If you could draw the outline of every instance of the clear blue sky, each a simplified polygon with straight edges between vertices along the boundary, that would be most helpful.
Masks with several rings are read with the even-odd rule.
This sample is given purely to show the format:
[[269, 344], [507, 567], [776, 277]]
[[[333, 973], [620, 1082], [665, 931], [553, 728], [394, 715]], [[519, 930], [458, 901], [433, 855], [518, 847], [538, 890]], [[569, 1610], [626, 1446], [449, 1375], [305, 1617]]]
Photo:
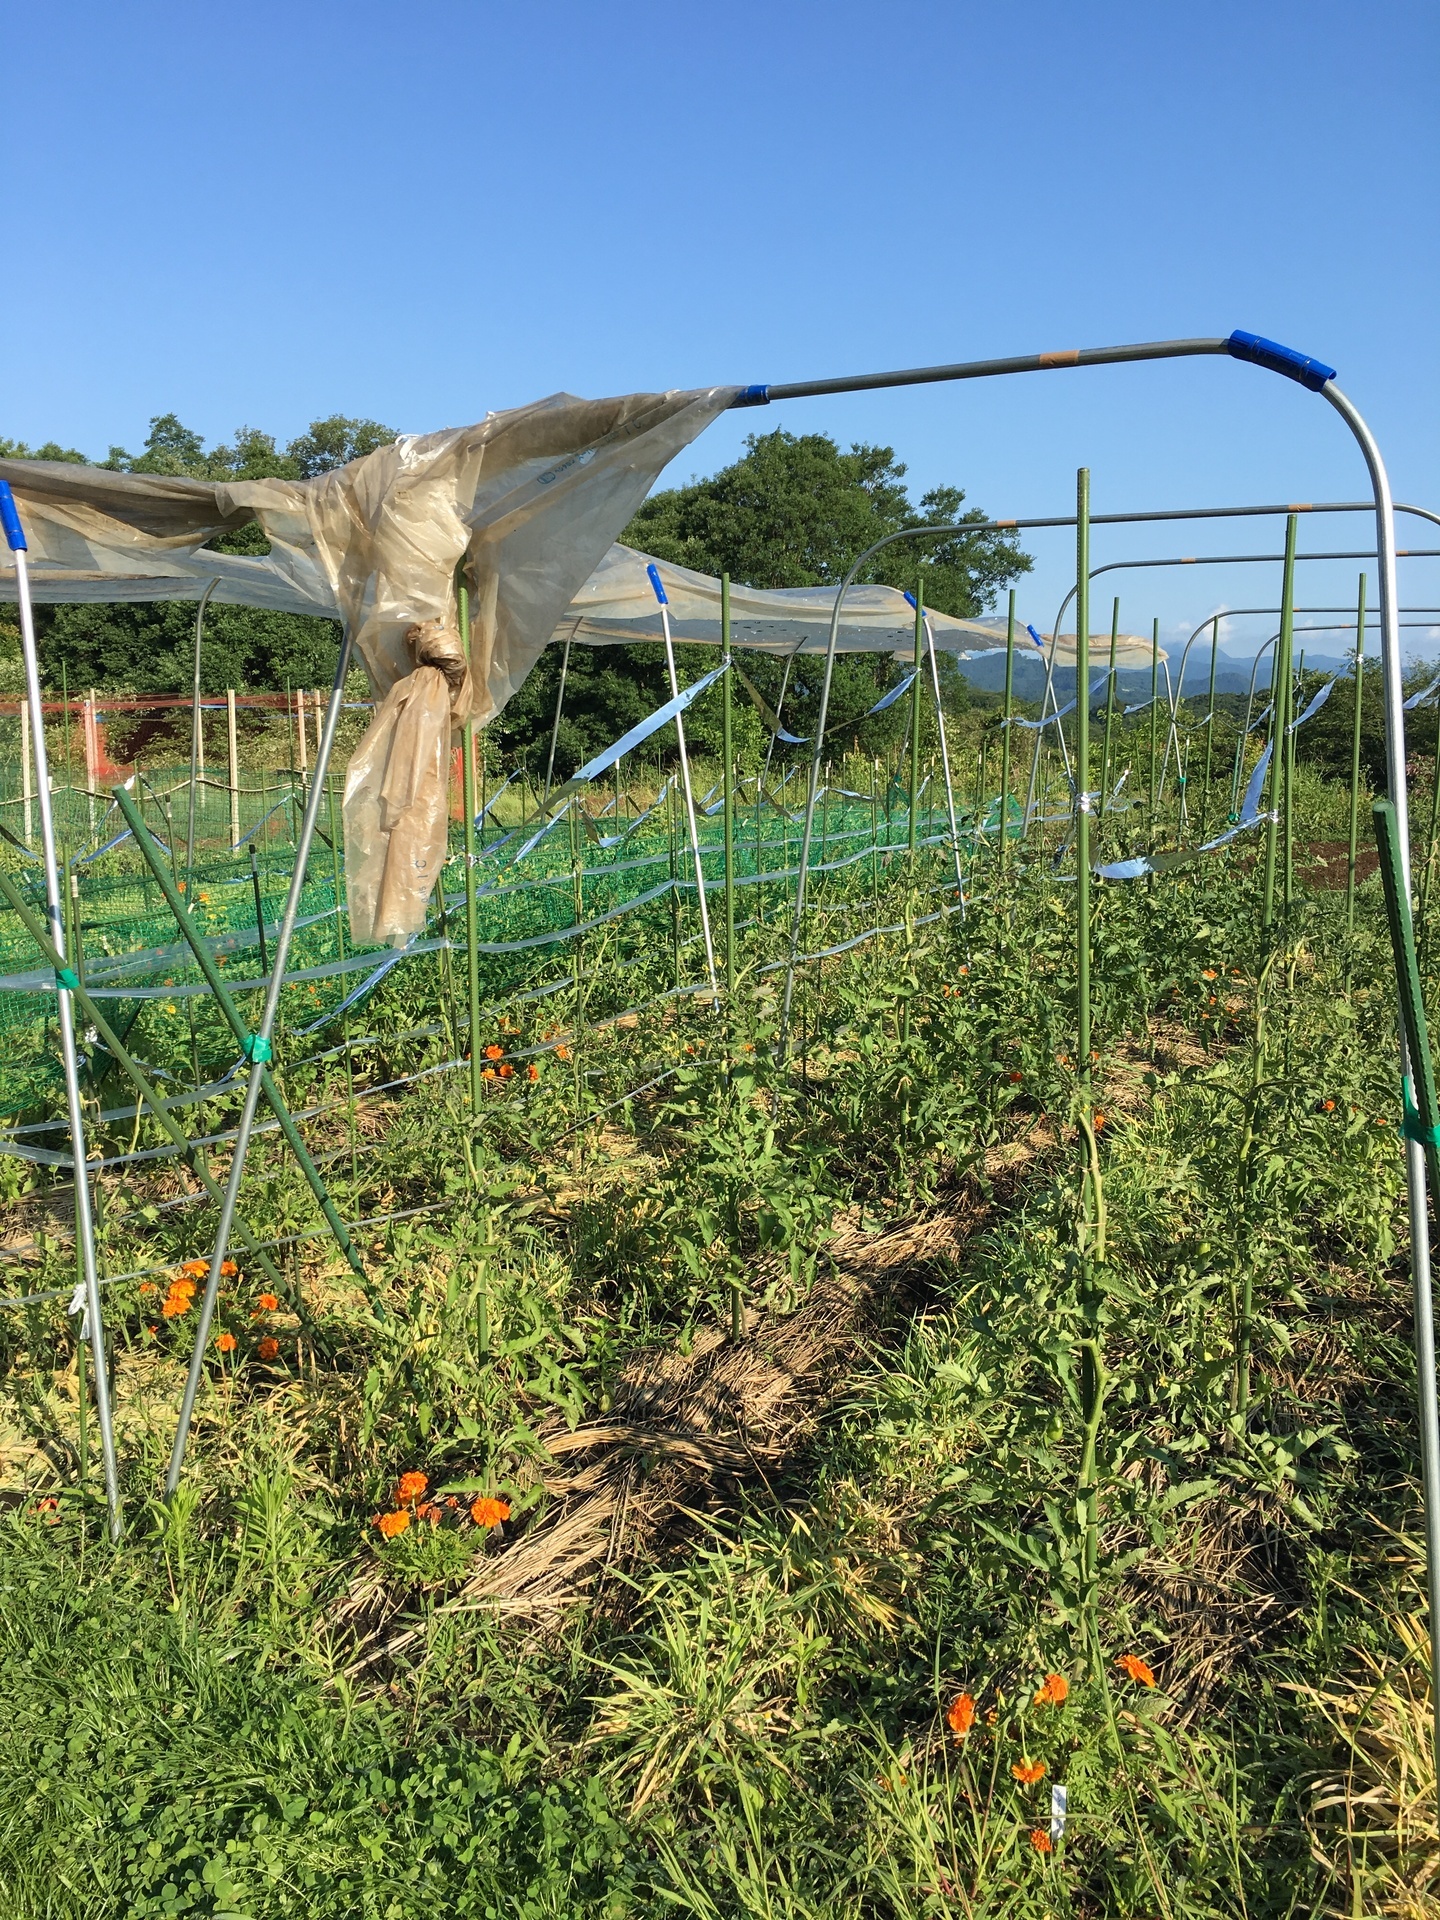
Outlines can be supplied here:
[[[1437, 11], [1433, 4], [938, 4], [550, 4], [261, 2], [246, 8], [71, 2], [6, 12], [4, 389], [0, 434], [138, 449], [152, 414], [172, 409], [213, 442], [250, 423], [287, 439], [317, 415], [345, 411], [415, 430], [460, 423], [563, 387], [587, 395], [728, 381], [785, 380], [1066, 346], [1253, 329], [1328, 360], [1378, 433], [1400, 498], [1440, 504], [1437, 422]], [[1362, 496], [1364, 469], [1332, 409], [1292, 384], [1223, 360], [805, 401], [721, 419], [670, 476], [708, 471], [736, 455], [745, 432], [780, 425], [893, 444], [918, 490], [945, 479], [997, 514], [1066, 511], [1079, 463], [1091, 466], [1096, 508]], [[1131, 575], [1121, 617], [1132, 631], [1159, 614], [1168, 640], [1216, 608], [1273, 602], [1277, 568]], [[1275, 550], [1280, 535], [1253, 527], [1098, 538], [1096, 556]], [[1065, 535], [1040, 539], [1021, 611], [1047, 627], [1074, 560]], [[1352, 600], [1356, 562], [1307, 569], [1310, 603]], [[1414, 562], [1401, 577], [1404, 598], [1440, 606], [1440, 562]], [[1305, 525], [1313, 549], [1364, 545], [1359, 519]]]

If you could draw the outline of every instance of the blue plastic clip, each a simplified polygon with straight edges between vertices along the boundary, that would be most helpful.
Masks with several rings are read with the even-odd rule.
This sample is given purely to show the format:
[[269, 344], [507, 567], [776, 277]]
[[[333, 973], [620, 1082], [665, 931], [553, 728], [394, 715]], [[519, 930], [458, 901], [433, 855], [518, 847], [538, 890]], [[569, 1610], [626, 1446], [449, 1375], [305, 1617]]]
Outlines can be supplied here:
[[246, 1038], [243, 1050], [245, 1058], [253, 1064], [261, 1064], [273, 1058], [271, 1041], [262, 1035], [252, 1034]]
[[647, 573], [658, 603], [662, 605], [668, 605], [668, 598], [666, 594], [656, 565], [652, 562], [647, 567]]
[[1328, 382], [1336, 377], [1336, 370], [1313, 358], [1252, 333], [1236, 330], [1225, 341], [1226, 350], [1231, 356], [1260, 366], [1294, 380], [1313, 392], [1320, 392]]
[[731, 404], [732, 407], [749, 407], [770, 404], [769, 384], [753, 384], [745, 387]]
[[0, 526], [3, 526], [9, 549], [13, 551], [27, 551], [28, 547], [11, 486], [9, 482], [0, 479]]

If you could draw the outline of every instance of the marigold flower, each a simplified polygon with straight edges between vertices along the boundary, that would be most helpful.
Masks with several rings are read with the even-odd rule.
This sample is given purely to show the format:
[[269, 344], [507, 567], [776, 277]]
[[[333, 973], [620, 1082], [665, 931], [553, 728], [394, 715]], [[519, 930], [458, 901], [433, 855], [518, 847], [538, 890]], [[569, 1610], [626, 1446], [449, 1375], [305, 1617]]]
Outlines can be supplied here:
[[1207, 980], [1214, 980], [1218, 977], [1217, 970], [1210, 968], [1203, 969], [1202, 977]]
[[1057, 1673], [1048, 1673], [1034, 1696], [1033, 1704], [1039, 1706], [1064, 1704], [1069, 1692], [1069, 1683], [1066, 1677]]
[[397, 1484], [395, 1499], [397, 1505], [414, 1500], [428, 1489], [429, 1481], [426, 1475], [417, 1471], [412, 1470], [401, 1474]]
[[527, 1079], [531, 1081], [537, 1080], [540, 1076], [540, 1068], [536, 1063], [532, 1062], [527, 1065], [526, 1072]]
[[162, 1314], [167, 1319], [180, 1316], [188, 1312], [191, 1306], [192, 1302], [189, 1296], [183, 1295], [169, 1294], [162, 1304]]
[[1152, 1689], [1156, 1684], [1154, 1673], [1145, 1661], [1131, 1653], [1118, 1657], [1114, 1664], [1124, 1672], [1128, 1678]]
[[182, 1264], [179, 1270], [180, 1275], [192, 1276], [198, 1279], [206, 1276], [208, 1272], [208, 1263], [202, 1259], [193, 1259]]
[[1030, 1842], [1037, 1852], [1043, 1855], [1049, 1855], [1052, 1851], [1052, 1842], [1049, 1834], [1044, 1828], [1038, 1828], [1031, 1831], [1029, 1836]]
[[55, 1524], [58, 1516], [59, 1502], [57, 1497], [47, 1495], [38, 1501], [34, 1511], [44, 1519], [47, 1524]]
[[1322, 1110], [1326, 1112], [1333, 1112], [1337, 1103], [1332, 1099], [1327, 1099], [1322, 1104]]
[[1384, 1127], [1387, 1123], [1387, 1118], [1383, 1114], [1377, 1117], [1375, 1124], [1378, 1127]]
[[169, 1283], [168, 1291], [174, 1295], [192, 1299], [198, 1287], [194, 1279], [186, 1277], [177, 1277]]
[[239, 1271], [238, 1266], [234, 1261], [227, 1258], [222, 1261], [220, 1272], [222, 1277], [233, 1278], [237, 1276]]
[[970, 1731], [974, 1723], [976, 1715], [976, 1704], [971, 1694], [967, 1691], [962, 1691], [953, 1702], [946, 1715], [947, 1723], [958, 1738], [962, 1737]]
[[492, 1061], [498, 1061], [503, 1057], [504, 1051], [503, 1047], [496, 1043], [492, 1043], [483, 1050], [485, 1058]]
[[260, 1358], [264, 1360], [271, 1360], [278, 1356], [279, 1350], [279, 1340], [272, 1336], [266, 1336], [259, 1341], [257, 1350]]
[[1107, 1117], [1103, 1111], [1096, 1111], [1092, 1117], [1092, 1123], [1093, 1127], [1096, 1132], [1100, 1131], [1105, 1126]]
[[494, 1080], [496, 1077], [495, 1069], [491, 1067], [482, 1068], [481, 1078], [487, 1080]]
[[259, 1295], [257, 1301], [257, 1309], [264, 1311], [275, 1311], [279, 1305], [278, 1297], [273, 1292], [264, 1292]]
[[1020, 1083], [1023, 1079], [1023, 1073], [1019, 1070], [1011, 1070], [1007, 1076], [1009, 1082], [1013, 1084]]
[[510, 1518], [510, 1506], [505, 1500], [487, 1496], [480, 1496], [475, 1500], [470, 1509], [471, 1518], [476, 1525], [488, 1529]]
[[1037, 1761], [1012, 1762], [1011, 1770], [1013, 1777], [1023, 1785], [1035, 1784], [1043, 1777], [1046, 1771], [1045, 1763]]
[[410, 1525], [411, 1515], [408, 1509], [380, 1514], [375, 1517], [374, 1522], [384, 1538], [391, 1539], [404, 1532]]
[[437, 1503], [426, 1503], [417, 1507], [416, 1512], [417, 1518], [436, 1525], [443, 1517], [443, 1509]]
[[155, 1282], [146, 1280], [140, 1283], [138, 1290], [139, 1294], [143, 1296], [154, 1292], [157, 1290]]
[[514, 1076], [515, 1070], [513, 1064], [507, 1062], [501, 1065], [498, 1070], [498, 1074], [501, 1079], [507, 1079]]
[[238, 1344], [236, 1336], [230, 1332], [226, 1331], [217, 1336], [215, 1343], [220, 1353], [229, 1353], [234, 1351]]

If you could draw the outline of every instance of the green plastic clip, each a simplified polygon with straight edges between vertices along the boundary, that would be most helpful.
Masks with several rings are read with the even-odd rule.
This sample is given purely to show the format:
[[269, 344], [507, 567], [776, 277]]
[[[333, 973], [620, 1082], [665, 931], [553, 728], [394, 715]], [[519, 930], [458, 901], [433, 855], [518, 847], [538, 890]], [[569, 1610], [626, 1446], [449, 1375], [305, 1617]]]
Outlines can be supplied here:
[[252, 1034], [246, 1038], [243, 1050], [245, 1058], [253, 1064], [259, 1064], [272, 1059], [272, 1048], [270, 1040], [262, 1035]]
[[1407, 1099], [1405, 1105], [1404, 1119], [1402, 1129], [1404, 1137], [1415, 1141], [1425, 1146], [1440, 1148], [1440, 1125], [1429, 1129], [1425, 1126], [1418, 1112]]
[[80, 982], [77, 974], [69, 968], [56, 969], [55, 978], [57, 987], [74, 993], [79, 987]]

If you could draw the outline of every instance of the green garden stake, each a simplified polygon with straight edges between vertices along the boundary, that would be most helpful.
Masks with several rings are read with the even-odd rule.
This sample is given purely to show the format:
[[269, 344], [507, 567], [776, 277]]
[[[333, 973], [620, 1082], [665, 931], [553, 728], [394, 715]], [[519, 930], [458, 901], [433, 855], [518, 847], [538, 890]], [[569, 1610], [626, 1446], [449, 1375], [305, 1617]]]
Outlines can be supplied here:
[[1149, 823], [1153, 845], [1157, 800], [1158, 700], [1159, 638], [1159, 617], [1153, 620], [1152, 639], [1152, 660], [1150, 702], [1149, 811]]
[[1269, 930], [1273, 923], [1279, 817], [1286, 785], [1283, 776], [1285, 762], [1293, 647], [1294, 579], [1298, 516], [1291, 513], [1287, 518], [1281, 605], [1281, 621], [1277, 651], [1272, 671], [1272, 692], [1270, 737], [1273, 744], [1269, 783], [1269, 810], [1272, 816], [1267, 826], [1264, 867], [1262, 929]]
[[1346, 932], [1354, 932], [1362, 715], [1367, 576], [1362, 572], [1358, 578], [1356, 643], [1354, 674], [1346, 902]]
[[[183, 1133], [168, 1108], [164, 1097], [154, 1086], [111, 1027], [99, 1005], [91, 999], [83, 984], [78, 983], [70, 989], [86, 1021], [95, 1028], [100, 1040], [135, 1089], [138, 1097], [149, 1107], [172, 1143], [184, 1153], [186, 1161], [213, 1201], [220, 1203], [223, 1194], [212, 1178], [202, 1151]], [[64, 963], [39, 917], [5, 872], [0, 871], [0, 894], [19, 917], [47, 965], [58, 972]], [[276, 1285], [289, 1294], [278, 1270], [246, 1224], [237, 1217], [235, 1224], [236, 1237]]]
[[1002, 756], [1000, 805], [1001, 827], [1000, 864], [1002, 876], [1008, 871], [1009, 837], [1008, 815], [1011, 761], [1011, 737], [1013, 730], [1013, 679], [1015, 648], [1016, 614], [1015, 610], [1016, 594], [1011, 588], [1008, 595], [1005, 675], [1002, 717]]
[[[252, 1036], [215, 964], [213, 954], [192, 923], [131, 796], [123, 786], [113, 790], [116, 803], [131, 830], [137, 846], [154, 875], [174, 919], [191, 950], [215, 1000], [242, 1048], [248, 1049]], [[262, 1090], [285, 1139], [297, 1161], [346, 1260], [363, 1283], [366, 1279], [363, 1263], [325, 1185], [312, 1160], [269, 1067], [259, 1060]], [[366, 1289], [377, 1317], [384, 1313], [378, 1299]]]
[[[725, 959], [725, 981], [727, 1000], [733, 1001], [736, 971], [735, 960], [734, 780], [732, 675], [728, 670], [722, 677], [722, 723]], [[730, 581], [728, 573], [721, 576], [721, 642], [723, 663], [727, 668], [731, 665]]]
[[[1440, 1194], [1440, 1101], [1437, 1096], [1411, 911], [1401, 855], [1399, 822], [1393, 802], [1383, 797], [1374, 803], [1373, 817], [1394, 960], [1404, 1046], [1402, 1059], [1405, 1138], [1423, 1149], [1425, 1173], [1432, 1197]], [[1427, 1249], [1411, 1240], [1413, 1313], [1425, 1526], [1432, 1676], [1440, 1671], [1440, 1411], [1437, 1395], [1433, 1302]], [[1435, 1758], [1440, 1762], [1440, 1689], [1431, 1682]]]
[[912, 695], [909, 782], [909, 819], [907, 839], [908, 861], [913, 876], [917, 845], [917, 809], [919, 785], [921, 709], [921, 670], [924, 639], [924, 618], [923, 585], [917, 580], [915, 595], [914, 648]]
[[[483, 1091], [481, 1052], [478, 933], [475, 862], [474, 722], [467, 716], [462, 728], [462, 803], [464, 811], [464, 872], [467, 961], [467, 1003], [472, 1114], [479, 1116]], [[457, 621], [467, 664], [471, 658], [469, 595], [462, 567], [457, 575]]]

